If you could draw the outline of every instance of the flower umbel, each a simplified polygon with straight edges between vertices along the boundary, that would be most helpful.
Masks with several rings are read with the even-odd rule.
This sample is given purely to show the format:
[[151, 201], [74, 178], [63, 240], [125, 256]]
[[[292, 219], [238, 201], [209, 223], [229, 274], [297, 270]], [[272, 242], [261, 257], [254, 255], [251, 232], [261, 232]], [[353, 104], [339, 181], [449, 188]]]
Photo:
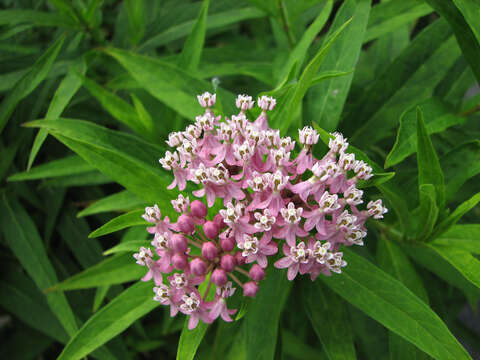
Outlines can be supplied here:
[[[176, 222], [162, 216], [158, 205], [146, 208], [143, 218], [151, 224], [147, 231], [153, 235], [152, 247], [142, 246], [134, 256], [136, 263], [148, 269], [143, 281], [154, 280], [154, 300], [170, 307], [171, 317], [181, 312], [189, 317], [188, 328], [195, 328], [199, 320], [210, 323], [219, 317], [229, 322], [237, 310], [227, 308], [228, 298], [241, 293], [235, 287], [242, 289], [244, 296], [255, 297], [270, 259], [282, 249], [283, 256], [274, 263], [275, 268], [286, 269], [288, 279], [292, 280], [298, 275], [308, 274], [313, 281], [320, 274], [340, 273], [347, 264], [340, 249], [344, 246], [363, 245], [366, 234], [365, 222], [368, 218], [382, 219], [387, 210], [380, 200], [370, 201], [364, 210], [358, 208], [364, 203], [362, 190], [357, 189], [357, 181], [372, 178], [372, 169], [366, 162], [355, 159], [355, 155], [347, 152], [348, 142], [340, 133], [332, 133], [328, 151], [323, 158], [317, 159], [311, 151], [320, 138], [318, 132], [310, 126], [299, 130], [299, 151], [294, 150], [296, 142], [289, 137], [281, 137], [279, 131], [269, 128], [267, 113], [275, 108], [276, 100], [264, 95], [256, 101], [261, 110], [260, 115], [252, 122], [247, 117], [247, 113], [256, 103], [249, 95], [239, 95], [235, 103], [240, 113], [223, 119], [213, 113], [217, 95], [206, 92], [196, 97], [205, 112], [183, 131], [170, 133], [167, 144], [175, 149], [167, 152], [160, 162], [164, 169], [173, 172], [174, 180], [168, 188], [184, 190], [190, 181], [196, 189], [190, 194], [181, 194], [171, 201], [174, 212], [179, 213]], [[198, 287], [203, 282], [207, 290], [201, 294]], [[215, 210], [214, 204], [223, 204], [223, 209]]]

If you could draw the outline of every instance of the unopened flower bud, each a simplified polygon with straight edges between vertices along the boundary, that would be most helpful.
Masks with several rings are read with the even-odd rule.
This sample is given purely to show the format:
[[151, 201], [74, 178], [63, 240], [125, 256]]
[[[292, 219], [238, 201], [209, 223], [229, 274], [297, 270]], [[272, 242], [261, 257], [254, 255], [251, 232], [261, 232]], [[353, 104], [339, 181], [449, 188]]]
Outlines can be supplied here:
[[173, 234], [170, 238], [170, 242], [173, 250], [176, 252], [180, 253], [184, 253], [187, 249], [187, 240], [184, 235], [178, 234]]
[[243, 285], [243, 291], [245, 296], [251, 297], [254, 298], [258, 290], [258, 286], [255, 282], [251, 281], [252, 282], [248, 282]]
[[218, 228], [216, 224], [212, 221], [207, 221], [203, 226], [203, 230], [204, 232], [207, 237], [208, 238], [212, 240], [216, 239], [218, 235]]
[[242, 254], [242, 251], [239, 251], [235, 253], [235, 260], [236, 258], [237, 265], [241, 266], [245, 264], [245, 258]]
[[215, 269], [212, 274], [211, 278], [214, 284], [218, 286], [222, 286], [226, 284], [228, 279], [227, 280], [227, 275], [225, 271], [222, 269]]
[[235, 246], [235, 242], [233, 238], [223, 238], [225, 239], [220, 239], [220, 245], [223, 251], [228, 252], [232, 251], [233, 250]]
[[259, 265], [258, 264], [254, 264], [251, 268], [249, 272], [249, 274], [252, 279], [253, 280], [257, 282], [263, 280], [265, 277], [265, 272], [263, 268]]
[[187, 256], [183, 254], [177, 253], [172, 256], [172, 264], [175, 268], [179, 270], [183, 270], [187, 267], [188, 263]]
[[218, 250], [216, 246], [213, 242], [207, 242], [203, 244], [202, 249], [202, 255], [205, 259], [209, 260], [213, 260], [217, 257], [218, 253]]
[[186, 214], [183, 214], [178, 217], [177, 223], [178, 229], [182, 232], [186, 234], [190, 234], [194, 232], [195, 226], [194, 221], [190, 216]]
[[235, 257], [233, 255], [229, 254], [224, 254], [226, 255], [223, 255], [220, 261], [221, 268], [227, 272], [230, 272], [234, 270], [236, 263]]
[[216, 214], [213, 220], [213, 221], [217, 226], [219, 230], [220, 230], [226, 227], [226, 225], [221, 214]]
[[206, 269], [206, 265], [204, 261], [199, 258], [194, 258], [190, 263], [190, 268], [193, 274], [197, 276], [201, 276], [205, 275]]
[[202, 202], [198, 200], [195, 200], [191, 202], [190, 206], [191, 210], [191, 214], [196, 217], [200, 218], [204, 218], [207, 214], [207, 210], [206, 205]]

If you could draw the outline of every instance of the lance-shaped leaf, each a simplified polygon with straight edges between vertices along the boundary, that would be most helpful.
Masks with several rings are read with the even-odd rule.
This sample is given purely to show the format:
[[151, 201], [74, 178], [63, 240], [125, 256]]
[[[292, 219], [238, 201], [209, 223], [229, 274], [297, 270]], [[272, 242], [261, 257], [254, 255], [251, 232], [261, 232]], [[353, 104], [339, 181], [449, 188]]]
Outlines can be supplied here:
[[[382, 235], [377, 245], [377, 259], [379, 267], [384, 271], [401, 282], [428, 305], [429, 300], [421, 279], [405, 253], [395, 242], [390, 240]], [[391, 360], [400, 360], [407, 357], [413, 359], [428, 359], [427, 355], [421, 351], [412, 344], [390, 331], [389, 336], [389, 349]]]
[[[81, 86], [81, 79], [77, 76], [77, 72], [83, 75], [86, 71], [86, 62], [83, 56], [79, 61], [75, 62], [70, 68], [67, 74], [58, 87], [50, 104], [46, 116], [47, 119], [56, 119], [60, 117], [62, 113], [68, 105], [73, 97]], [[40, 149], [46, 138], [48, 133], [46, 129], [40, 129], [35, 138], [30, 154], [27, 167], [27, 171], [30, 169]]]
[[439, 211], [441, 211], [445, 204], [445, 193], [444, 176], [436, 153], [425, 126], [423, 118], [423, 114], [419, 107], [417, 110], [417, 152], [418, 174], [418, 181], [419, 187], [425, 184], [431, 184], [435, 187], [436, 201]]
[[[416, 113], [416, 108], [412, 108], [405, 111], [400, 118], [400, 124], [395, 143], [392, 149], [385, 160], [385, 169], [399, 163], [412, 154], [416, 152], [417, 148]], [[453, 109], [438, 99], [432, 98], [421, 104], [420, 104], [424, 118], [426, 129], [429, 135], [436, 133], [441, 132], [450, 127], [465, 122], [464, 118], [453, 113]]]
[[155, 140], [155, 130], [152, 122], [146, 123], [141, 120], [143, 120], [138, 114], [135, 108], [127, 102], [118, 96], [104, 88], [92, 80], [79, 74], [82, 80], [84, 85], [93, 97], [95, 97], [101, 104], [104, 109], [117, 120], [124, 124], [133, 130], [139, 135], [147, 139]]
[[461, 273], [464, 277], [478, 288], [480, 288], [480, 261], [474, 256], [469, 252], [459, 249], [454, 246], [449, 246], [429, 244], [429, 247], [432, 249], [448, 262]]
[[147, 16], [146, 11], [146, 5], [144, 1], [134, 0], [127, 0], [124, 2], [125, 10], [127, 15], [128, 33], [131, 44], [136, 45], [142, 38], [145, 32]]
[[480, 9], [480, 5], [478, 1], [464, 0], [443, 1], [441, 0], [427, 0], [427, 3], [433, 7], [437, 12], [449, 22], [452, 27], [458, 42], [466, 59], [469, 63], [478, 81], [480, 81], [480, 27], [478, 20]]
[[58, 13], [54, 13], [31, 10], [2, 10], [0, 13], [0, 25], [13, 25], [25, 23], [28, 24], [33, 24], [37, 26], [47, 26], [71, 28], [74, 29], [80, 27], [72, 19]]
[[333, 0], [328, 0], [324, 5], [312, 24], [306, 30], [292, 52], [290, 54], [286, 62], [283, 66], [277, 78], [280, 81], [284, 80], [295, 66], [294, 77], [296, 78], [307, 54], [309, 47], [325, 24], [331, 12], [333, 4]]
[[440, 19], [423, 30], [397, 58], [377, 76], [375, 82], [361, 93], [357, 101], [349, 109], [346, 120], [349, 124], [362, 124], [351, 137], [351, 141], [361, 146], [373, 143], [389, 135], [391, 129], [397, 125], [400, 116], [406, 109], [431, 97], [437, 85], [460, 56], [460, 51], [447, 23]]
[[107, 250], [102, 254], [107, 255], [109, 255], [120, 252], [137, 252], [141, 246], [149, 246], [149, 241], [145, 240], [132, 240], [130, 241], [126, 241], [122, 242]]
[[423, 184], [419, 186], [420, 206], [417, 230], [416, 235], [417, 241], [421, 241], [427, 238], [432, 232], [436, 222], [438, 214], [438, 208], [436, 204], [436, 196], [435, 187], [431, 184]]
[[137, 208], [141, 206], [146, 206], [146, 202], [134, 194], [124, 189], [123, 191], [113, 194], [98, 200], [77, 214], [78, 217], [82, 217], [95, 214], [106, 212], [131, 210]]
[[[264, 17], [266, 13], [260, 10], [252, 7], [246, 7], [244, 8], [229, 10], [210, 15], [208, 18], [207, 26], [207, 30], [229, 25], [245, 20]], [[172, 41], [177, 40], [190, 34], [191, 30], [195, 23], [195, 20], [190, 20], [171, 27], [147, 40], [139, 47], [139, 51], [144, 52], [156, 47], [164, 45]]]
[[147, 282], [145, 283], [141, 282], [130, 287], [124, 291], [118, 296], [92, 316], [80, 329], [67, 344], [58, 358], [60, 360], [77, 360], [84, 357], [114, 337], [122, 332], [134, 322], [154, 309], [160, 303], [153, 301], [152, 283]]
[[[370, 0], [347, 0], [342, 5], [336, 15], [330, 31], [332, 33], [337, 29], [348, 19], [354, 17], [348, 28], [340, 35], [338, 39], [333, 45], [319, 69], [320, 71], [354, 69], [359, 57], [369, 17], [370, 9]], [[333, 131], [337, 128], [350, 87], [354, 74], [353, 73], [339, 78], [333, 78], [313, 87], [308, 94], [308, 100], [306, 113], [309, 118], [314, 119], [325, 129], [329, 131]]]
[[89, 238], [93, 238], [105, 235], [127, 228], [134, 226], [143, 225], [151, 225], [143, 219], [142, 216], [145, 212], [142, 208], [137, 210], [134, 210], [116, 217], [103, 225], [99, 228], [89, 234]]
[[403, 25], [408, 24], [422, 16], [426, 15], [434, 11], [428, 4], [413, 0], [402, 1], [382, 2], [373, 7], [371, 13], [366, 34], [364, 39], [364, 43], [380, 37], [397, 29]]
[[92, 288], [101, 286], [119, 284], [139, 279], [144, 275], [145, 275], [148, 269], [137, 264], [131, 254], [120, 254], [106, 259], [95, 265], [90, 267], [83, 271], [49, 288], [48, 291], [61, 291], [83, 289]]
[[190, 34], [186, 40], [182, 51], [179, 57], [178, 62], [179, 67], [188, 71], [195, 72], [199, 65], [202, 52], [204, 46], [207, 22], [207, 17], [210, 0], [204, 0], [198, 17], [194, 25]]
[[421, 300], [402, 284], [362, 257], [344, 248], [345, 258], [348, 263], [340, 277], [334, 276], [329, 277], [321, 276], [321, 280], [342, 297], [371, 317], [379, 322], [389, 329], [415, 345], [426, 353], [439, 360], [456, 358], [457, 359], [471, 359], [468, 353], [460, 344], [437, 315]]
[[446, 189], [446, 200], [452, 200], [465, 182], [476, 175], [480, 174], [480, 140], [476, 140], [459, 145], [439, 159], [445, 175]]
[[[185, 117], [193, 119], [201, 112], [201, 107], [195, 102], [196, 96], [211, 88], [211, 84], [196, 78], [190, 74], [170, 63], [119, 49], [109, 48], [104, 51], [117, 60], [142, 87], [163, 103]], [[226, 112], [230, 113], [234, 112], [234, 95], [227, 91], [220, 88], [217, 89], [217, 99], [221, 100]]]
[[13, 90], [5, 97], [0, 105], [0, 134], [15, 108], [21, 100], [28, 96], [45, 78], [49, 72], [56, 58], [62, 47], [65, 38], [62, 34], [55, 42], [35, 63], [31, 68], [16, 84]]
[[461, 204], [439, 224], [431, 238], [434, 239], [436, 238], [448, 230], [460, 220], [460, 218], [477, 205], [480, 201], [480, 192], [479, 192]]
[[352, 359], [356, 359], [355, 348], [354, 348], [352, 332], [349, 325], [346, 308], [340, 298], [333, 292], [318, 282], [312, 283], [306, 282], [301, 296], [305, 305], [304, 305], [312, 326], [321, 342], [324, 350], [329, 360], [343, 359], [345, 360]]
[[279, 104], [278, 108], [272, 117], [271, 121], [274, 127], [278, 127], [282, 133], [286, 133], [291, 125], [292, 119], [296, 111], [298, 111], [302, 101], [307, 91], [310, 86], [315, 75], [318, 71], [323, 61], [327, 55], [330, 49], [343, 31], [353, 19], [351, 18], [345, 22], [335, 31], [331, 35], [315, 56], [306, 67], [296, 85], [285, 98], [284, 103]]
[[434, 246], [438, 245], [452, 248], [453, 249], [457, 249], [475, 254], [480, 254], [480, 224], [463, 224], [461, 225], [454, 225], [447, 231], [431, 242], [431, 245]]
[[107, 129], [89, 122], [80, 120], [61, 119], [61, 121], [53, 120], [43, 120], [31, 122], [27, 126], [46, 128], [54, 136], [96, 168], [134, 193], [147, 201], [158, 202], [170, 197], [165, 195], [167, 191], [168, 181], [162, 173], [158, 164], [158, 158], [162, 153], [161, 149], [132, 135]]
[[9, 177], [7, 181], [19, 181], [43, 179], [88, 173], [94, 171], [95, 167], [89, 164], [79, 156], [75, 155], [71, 155], [64, 158], [39, 165], [32, 168], [28, 171], [15, 174]]
[[[0, 219], [1, 228], [6, 242], [39, 289], [43, 290], [53, 285], [58, 282], [55, 271], [47, 256], [43, 243], [32, 220], [16, 198], [10, 197], [3, 194], [1, 198], [0, 207], [1, 214]], [[64, 294], [58, 293], [47, 294], [47, 301], [52, 311], [57, 317], [68, 334], [71, 336], [77, 331], [78, 327], [72, 310]]]

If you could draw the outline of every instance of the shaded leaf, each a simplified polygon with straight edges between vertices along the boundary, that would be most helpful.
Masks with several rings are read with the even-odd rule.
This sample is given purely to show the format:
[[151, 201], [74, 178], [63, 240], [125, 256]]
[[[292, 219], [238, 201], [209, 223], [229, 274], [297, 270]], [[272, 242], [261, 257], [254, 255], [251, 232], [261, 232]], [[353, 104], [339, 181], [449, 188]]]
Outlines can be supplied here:
[[145, 213], [144, 209], [137, 209], [139, 210], [134, 210], [116, 217], [103, 225], [88, 235], [89, 238], [93, 238], [109, 234], [132, 226], [143, 225], [151, 225], [141, 217]]
[[82, 217], [105, 212], [116, 211], [122, 211], [131, 210], [145, 205], [145, 201], [141, 199], [135, 195], [126, 190], [113, 194], [96, 201], [83, 210], [77, 214], [78, 217]]
[[433, 230], [437, 219], [438, 213], [438, 208], [436, 204], [436, 196], [435, 187], [431, 184], [423, 184], [419, 186], [420, 206], [416, 238], [419, 241], [421, 241], [429, 236]]

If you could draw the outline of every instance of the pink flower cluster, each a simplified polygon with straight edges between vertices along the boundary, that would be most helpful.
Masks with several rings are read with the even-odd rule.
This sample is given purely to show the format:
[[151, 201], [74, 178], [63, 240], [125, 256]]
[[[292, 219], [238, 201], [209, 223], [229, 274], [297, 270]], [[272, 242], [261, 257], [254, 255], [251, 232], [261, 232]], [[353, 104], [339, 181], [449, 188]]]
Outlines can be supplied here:
[[[233, 282], [242, 289], [245, 296], [255, 297], [259, 282], [264, 279], [269, 258], [278, 252], [280, 244], [284, 256], [274, 263], [275, 268], [288, 268], [287, 277], [292, 280], [299, 274], [309, 274], [313, 281], [321, 273], [328, 276], [333, 272], [339, 273], [346, 264], [339, 246], [362, 245], [366, 232], [364, 225], [367, 218], [381, 219], [387, 211], [380, 200], [369, 202], [364, 210], [358, 208], [363, 202], [363, 191], [356, 188], [358, 180], [366, 180], [373, 176], [371, 167], [347, 151], [348, 144], [341, 134], [335, 132], [330, 140], [328, 153], [320, 160], [312, 155], [312, 147], [319, 141], [319, 135], [311, 126], [299, 130], [300, 151], [295, 153], [295, 141], [288, 137], [281, 137], [279, 131], [269, 128], [266, 114], [276, 106], [276, 100], [267, 96], [260, 97], [257, 102], [262, 111], [254, 122], [248, 121], [246, 113], [255, 104], [250, 96], [239, 95], [236, 101], [239, 113], [223, 120], [212, 111], [217, 96], [207, 92], [198, 96], [198, 101], [205, 110], [185, 131], [171, 133], [167, 142], [175, 151], [168, 151], [160, 162], [165, 169], [173, 172], [174, 180], [169, 187], [184, 190], [188, 181], [195, 183], [197, 188], [192, 195], [205, 199], [211, 209], [217, 200], [222, 198], [224, 209], [209, 216], [207, 206], [199, 200], [191, 201], [182, 195], [172, 202], [173, 208], [180, 214], [174, 224], [167, 216], [163, 218], [157, 205], [147, 209], [143, 218], [154, 225], [147, 230], [155, 236], [151, 244], [155, 250], [143, 247], [134, 256], [138, 264], [149, 268], [143, 281], [154, 280], [154, 300], [170, 307], [172, 317], [180, 311], [189, 316], [189, 328], [194, 328], [200, 320], [210, 323], [220, 316], [224, 321], [232, 321], [231, 315], [237, 311], [228, 309], [226, 299], [234, 294]], [[212, 284], [217, 288], [213, 302], [206, 299]], [[203, 296], [199, 293], [198, 286], [208, 278], [208, 284]]]

